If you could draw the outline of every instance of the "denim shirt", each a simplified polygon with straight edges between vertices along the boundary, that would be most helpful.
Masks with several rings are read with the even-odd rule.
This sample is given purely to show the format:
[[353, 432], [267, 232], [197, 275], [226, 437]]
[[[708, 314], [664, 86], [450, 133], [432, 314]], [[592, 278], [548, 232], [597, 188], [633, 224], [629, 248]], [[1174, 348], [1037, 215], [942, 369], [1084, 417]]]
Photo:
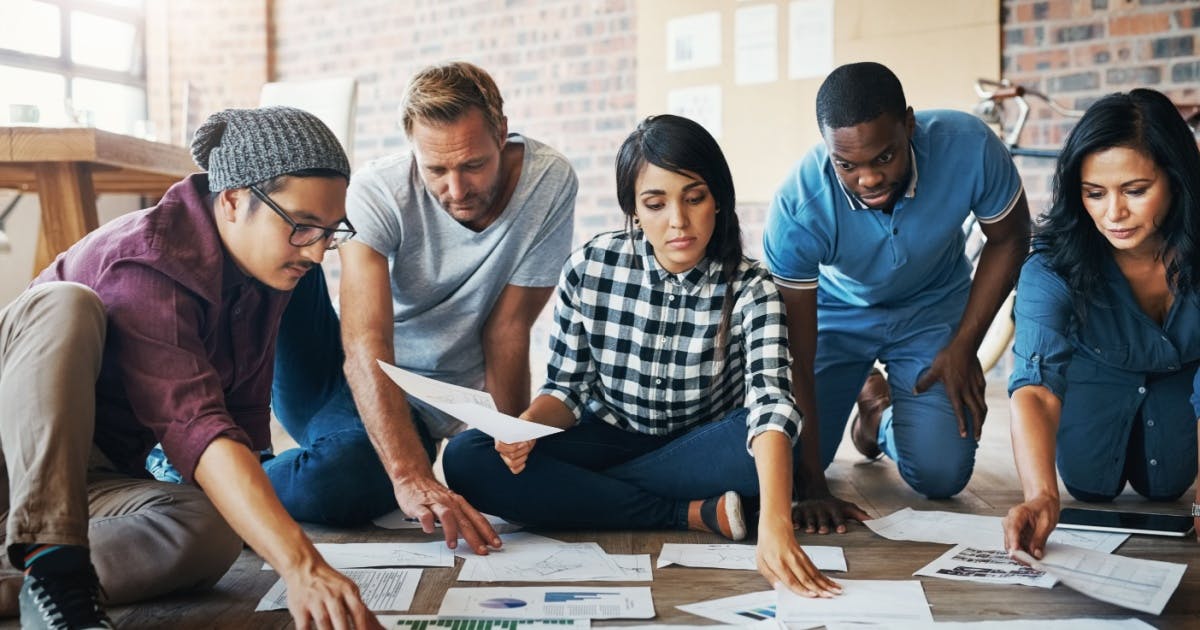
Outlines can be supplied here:
[[1063, 448], [1085, 448], [1095, 456], [1090, 473], [1102, 487], [1119, 482], [1133, 421], [1141, 421], [1145, 432], [1145, 455], [1151, 476], [1174, 476], [1195, 470], [1196, 460], [1164, 455], [1178, 451], [1177, 442], [1196, 444], [1196, 420], [1200, 413], [1197, 367], [1200, 363], [1200, 300], [1191, 292], [1177, 295], [1162, 326], [1140, 309], [1128, 283], [1111, 257], [1105, 257], [1105, 288], [1090, 300], [1082, 326], [1074, 314], [1070, 291], [1065, 281], [1049, 267], [1044, 257], [1035, 253], [1024, 263], [1018, 287], [1016, 305], [1015, 365], [1009, 383], [1009, 394], [1026, 385], [1044, 385], [1063, 402], [1058, 438], [1060, 454]]

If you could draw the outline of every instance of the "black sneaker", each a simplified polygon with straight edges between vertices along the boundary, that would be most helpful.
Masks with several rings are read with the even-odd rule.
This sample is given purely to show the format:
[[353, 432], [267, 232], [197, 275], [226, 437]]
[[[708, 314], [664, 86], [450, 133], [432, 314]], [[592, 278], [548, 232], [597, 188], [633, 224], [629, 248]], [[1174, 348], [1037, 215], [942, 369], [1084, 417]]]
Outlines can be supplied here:
[[98, 577], [89, 563], [86, 570], [63, 574], [35, 575], [26, 575], [19, 596], [21, 630], [73, 630], [114, 629], [114, 625], [99, 602], [100, 589]]

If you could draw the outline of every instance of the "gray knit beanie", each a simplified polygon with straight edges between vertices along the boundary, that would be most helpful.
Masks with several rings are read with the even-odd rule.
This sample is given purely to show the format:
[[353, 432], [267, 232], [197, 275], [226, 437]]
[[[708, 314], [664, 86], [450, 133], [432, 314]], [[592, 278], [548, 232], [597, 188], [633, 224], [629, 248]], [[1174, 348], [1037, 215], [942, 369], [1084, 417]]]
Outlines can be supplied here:
[[313, 114], [292, 107], [272, 106], [253, 109], [227, 109], [213, 114], [196, 131], [191, 146], [191, 153], [195, 163], [209, 174], [209, 189], [214, 192], [247, 186], [306, 169], [329, 169], [350, 178], [350, 166], [343, 148], [331, 130]]

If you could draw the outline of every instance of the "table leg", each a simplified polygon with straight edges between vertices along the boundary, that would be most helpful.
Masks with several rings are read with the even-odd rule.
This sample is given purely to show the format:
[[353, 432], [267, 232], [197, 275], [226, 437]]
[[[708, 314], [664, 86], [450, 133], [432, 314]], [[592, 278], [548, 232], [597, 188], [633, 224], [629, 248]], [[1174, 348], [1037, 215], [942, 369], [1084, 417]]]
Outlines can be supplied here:
[[67, 162], [63, 163], [42, 163], [35, 166], [37, 187], [41, 208], [41, 226], [34, 268], [35, 275], [43, 270], [61, 253], [98, 226], [96, 200], [89, 167], [86, 163]]

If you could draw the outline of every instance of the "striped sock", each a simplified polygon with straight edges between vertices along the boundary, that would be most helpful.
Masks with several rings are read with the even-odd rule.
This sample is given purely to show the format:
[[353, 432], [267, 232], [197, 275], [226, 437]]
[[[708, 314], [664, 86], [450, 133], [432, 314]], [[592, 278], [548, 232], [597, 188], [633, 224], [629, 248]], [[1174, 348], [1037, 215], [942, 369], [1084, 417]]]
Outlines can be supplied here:
[[28, 575], [34, 562], [62, 548], [62, 545], [38, 544], [26, 545], [26, 550], [24, 560], [25, 574]]

